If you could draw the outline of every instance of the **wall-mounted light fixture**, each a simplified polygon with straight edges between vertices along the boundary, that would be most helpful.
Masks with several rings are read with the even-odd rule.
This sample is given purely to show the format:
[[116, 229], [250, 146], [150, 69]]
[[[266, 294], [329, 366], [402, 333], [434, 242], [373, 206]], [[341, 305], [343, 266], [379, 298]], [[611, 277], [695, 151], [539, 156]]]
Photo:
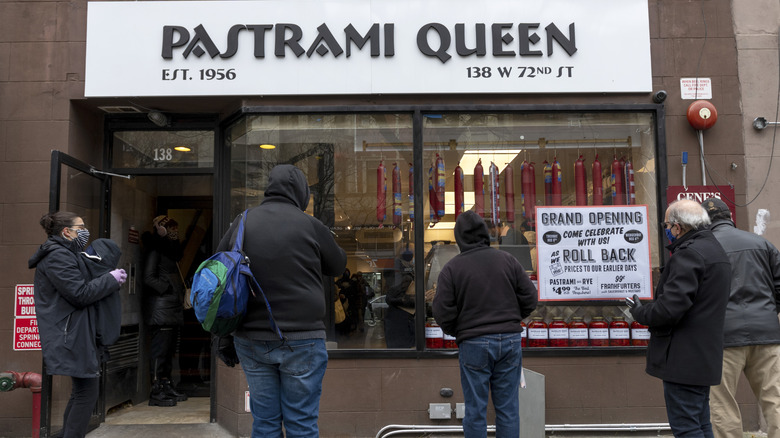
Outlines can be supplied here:
[[170, 120], [168, 116], [158, 111], [154, 110], [148, 112], [147, 115], [148, 119], [158, 127], [166, 127], [170, 126]]
[[765, 119], [767, 118], [762, 117], [759, 117], [755, 118], [752, 124], [753, 128], [757, 130], [762, 130], [766, 128], [767, 126], [772, 125], [779, 125], [780, 123], [780, 122], [770, 122]]

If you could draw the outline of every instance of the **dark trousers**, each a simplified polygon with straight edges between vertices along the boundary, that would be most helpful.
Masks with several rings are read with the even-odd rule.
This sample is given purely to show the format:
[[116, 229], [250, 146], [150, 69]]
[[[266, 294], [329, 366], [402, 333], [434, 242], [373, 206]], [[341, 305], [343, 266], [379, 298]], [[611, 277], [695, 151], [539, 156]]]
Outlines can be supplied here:
[[710, 387], [680, 384], [664, 381], [663, 385], [667, 414], [671, 429], [675, 437], [696, 438], [713, 438], [712, 425], [710, 421], [709, 398]]
[[72, 389], [70, 398], [64, 412], [63, 427], [63, 438], [82, 438], [86, 435], [90, 419], [95, 408], [99, 393], [99, 378], [85, 378], [71, 377], [72, 381]]
[[174, 326], [151, 326], [151, 344], [150, 348], [152, 380], [171, 379], [173, 364], [173, 359], [176, 352], [176, 343], [178, 335], [178, 327]]

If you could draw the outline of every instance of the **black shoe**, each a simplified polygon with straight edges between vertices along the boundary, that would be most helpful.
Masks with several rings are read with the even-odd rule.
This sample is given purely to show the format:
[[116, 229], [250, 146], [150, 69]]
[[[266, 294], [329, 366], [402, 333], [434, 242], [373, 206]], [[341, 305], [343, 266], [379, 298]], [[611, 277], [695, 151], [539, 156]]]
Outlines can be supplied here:
[[177, 399], [168, 395], [163, 391], [163, 387], [158, 382], [154, 382], [149, 398], [149, 406], [153, 406], [170, 407], [177, 405]]
[[177, 391], [172, 385], [169, 379], [162, 379], [162, 391], [164, 394], [166, 396], [173, 399], [178, 402], [181, 401], [186, 401], [189, 397], [185, 394]]

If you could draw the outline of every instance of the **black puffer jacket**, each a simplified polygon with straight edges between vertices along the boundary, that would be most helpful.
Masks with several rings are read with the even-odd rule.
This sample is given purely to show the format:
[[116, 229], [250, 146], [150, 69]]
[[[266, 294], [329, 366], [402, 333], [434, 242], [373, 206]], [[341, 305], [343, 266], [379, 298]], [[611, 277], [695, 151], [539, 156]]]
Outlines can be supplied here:
[[523, 331], [521, 323], [536, 308], [538, 296], [536, 288], [517, 259], [508, 253], [490, 247], [490, 236], [484, 220], [471, 210], [461, 214], [456, 222], [455, 237], [461, 253], [445, 264], [438, 277], [437, 290], [433, 302], [433, 315], [445, 333], [455, 336], [458, 343], [464, 340], [488, 334], [519, 333]]
[[91, 279], [76, 243], [57, 236], [51, 236], [28, 261], [29, 269], [36, 269], [34, 280], [34, 292], [37, 320], [41, 339], [43, 359], [48, 373], [83, 378], [91, 378], [99, 375], [100, 365], [96, 343], [96, 324], [94, 303], [119, 291], [119, 284], [109, 272]]
[[726, 311], [724, 334], [724, 347], [730, 347], [780, 343], [780, 323], [778, 319], [778, 303], [780, 303], [780, 252], [767, 240], [755, 234], [737, 229], [730, 220], [716, 220], [709, 228], [726, 252], [731, 262], [733, 275], [729, 300]]
[[144, 243], [148, 248], [145, 262], [144, 277], [144, 320], [147, 325], [169, 326], [176, 325], [183, 325], [183, 301], [185, 288], [179, 272], [177, 262], [182, 258], [182, 250], [179, 242], [158, 236], [158, 234], [144, 233]]
[[[251, 261], [250, 268], [268, 298], [276, 322], [286, 337], [291, 340], [325, 338], [326, 301], [325, 284], [329, 286], [334, 283], [329, 279], [323, 284], [323, 276], [337, 276], [344, 272], [346, 264], [346, 254], [337, 244], [330, 230], [319, 220], [307, 214], [305, 210], [309, 200], [309, 188], [305, 175], [293, 165], [278, 165], [271, 170], [265, 197], [260, 206], [250, 209], [247, 216], [243, 249]], [[261, 297], [250, 298], [247, 313], [235, 335], [246, 338], [264, 340], [278, 340], [276, 334], [271, 330], [267, 310]], [[227, 250], [233, 233], [239, 222], [235, 220], [218, 245], [217, 251]]]
[[647, 351], [646, 372], [650, 375], [669, 382], [688, 385], [709, 386], [720, 384], [722, 370], [723, 346], [723, 328], [731, 274], [731, 267], [726, 253], [709, 230], [688, 231], [667, 248], [674, 253], [661, 274], [655, 293], [655, 301], [630, 309], [634, 319], [640, 323], [649, 326], [651, 334]]

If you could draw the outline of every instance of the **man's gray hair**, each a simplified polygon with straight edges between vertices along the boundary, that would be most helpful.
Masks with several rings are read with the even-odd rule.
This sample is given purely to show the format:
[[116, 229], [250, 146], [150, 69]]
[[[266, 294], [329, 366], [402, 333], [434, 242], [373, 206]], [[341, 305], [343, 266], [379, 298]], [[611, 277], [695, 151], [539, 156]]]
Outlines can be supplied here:
[[704, 228], [709, 225], [711, 221], [707, 212], [700, 204], [691, 200], [683, 199], [672, 202], [667, 209], [668, 215], [668, 222], [680, 224], [683, 228], [687, 229], [696, 230]]

